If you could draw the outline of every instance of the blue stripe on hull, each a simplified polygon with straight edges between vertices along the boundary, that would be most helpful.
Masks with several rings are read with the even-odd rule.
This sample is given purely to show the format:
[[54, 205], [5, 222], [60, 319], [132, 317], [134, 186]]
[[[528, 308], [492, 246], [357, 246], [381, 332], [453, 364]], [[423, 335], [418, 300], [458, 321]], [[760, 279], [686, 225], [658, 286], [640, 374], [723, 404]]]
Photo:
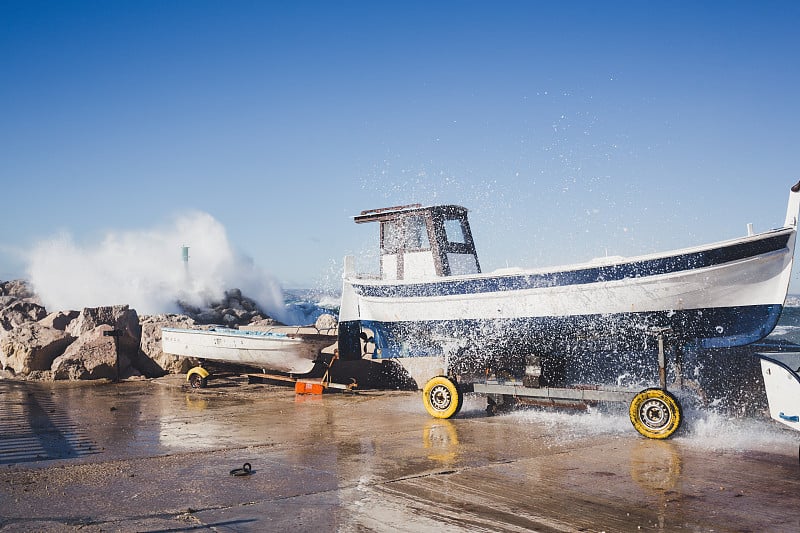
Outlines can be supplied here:
[[[450, 341], [459, 341], [468, 350], [492, 355], [535, 353], [561, 350], [579, 345], [585, 340], [592, 341], [605, 339], [621, 348], [637, 348], [643, 345], [647, 330], [652, 327], [668, 327], [673, 329], [667, 335], [668, 343], [705, 348], [721, 348], [747, 345], [766, 337], [776, 325], [782, 310], [781, 304], [659, 312], [526, 318], [522, 319], [458, 320], [390, 323], [361, 320], [361, 327], [371, 329], [374, 335], [376, 347], [380, 349], [379, 358], [390, 358], [440, 355]], [[360, 332], [357, 320], [350, 329], [345, 327], [342, 331]]]
[[511, 291], [612, 281], [699, 269], [769, 253], [786, 248], [791, 232], [785, 232], [754, 241], [733, 244], [696, 252], [633, 262], [546, 273], [496, 276], [452, 280], [444, 278], [431, 282], [404, 284], [385, 284], [375, 285], [352, 283], [357, 294], [366, 297], [426, 297]]

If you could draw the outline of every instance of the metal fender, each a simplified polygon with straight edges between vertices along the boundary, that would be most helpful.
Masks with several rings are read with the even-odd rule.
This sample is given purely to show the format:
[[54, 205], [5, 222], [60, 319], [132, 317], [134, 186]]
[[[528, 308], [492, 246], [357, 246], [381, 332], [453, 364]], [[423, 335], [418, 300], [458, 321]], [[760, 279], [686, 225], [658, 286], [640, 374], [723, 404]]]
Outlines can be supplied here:
[[197, 374], [202, 378], [206, 378], [209, 376], [209, 372], [202, 367], [198, 366], [194, 367], [187, 372], [187, 380], [188, 382], [193, 374]]
[[204, 388], [206, 387], [209, 375], [209, 372], [203, 368], [198, 366], [191, 369], [187, 372], [187, 381], [192, 388]]

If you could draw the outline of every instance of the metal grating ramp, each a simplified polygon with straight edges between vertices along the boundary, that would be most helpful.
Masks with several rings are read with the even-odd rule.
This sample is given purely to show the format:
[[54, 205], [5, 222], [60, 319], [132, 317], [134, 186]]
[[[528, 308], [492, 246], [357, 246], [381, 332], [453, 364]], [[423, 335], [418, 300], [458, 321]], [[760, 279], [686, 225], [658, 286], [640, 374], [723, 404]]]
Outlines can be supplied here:
[[0, 381], [0, 465], [49, 460], [74, 458], [97, 453], [96, 447], [66, 415], [55, 404], [49, 394], [29, 384], [4, 381]]

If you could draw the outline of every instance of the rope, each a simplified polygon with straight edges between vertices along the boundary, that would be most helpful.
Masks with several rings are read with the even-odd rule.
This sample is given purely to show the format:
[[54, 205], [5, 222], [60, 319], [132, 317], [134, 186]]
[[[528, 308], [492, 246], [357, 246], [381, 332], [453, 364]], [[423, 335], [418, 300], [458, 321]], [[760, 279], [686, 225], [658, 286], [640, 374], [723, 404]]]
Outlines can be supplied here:
[[242, 468], [237, 468], [230, 470], [230, 475], [235, 476], [246, 476], [251, 475], [252, 471], [251, 464], [245, 462]]

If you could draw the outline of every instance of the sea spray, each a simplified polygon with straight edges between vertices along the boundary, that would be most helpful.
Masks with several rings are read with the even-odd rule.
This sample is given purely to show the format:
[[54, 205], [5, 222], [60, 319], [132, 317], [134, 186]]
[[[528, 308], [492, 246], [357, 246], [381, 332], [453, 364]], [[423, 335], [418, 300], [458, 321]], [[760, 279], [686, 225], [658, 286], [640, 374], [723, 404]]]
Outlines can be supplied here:
[[[684, 419], [680, 429], [669, 440], [689, 447], [712, 451], [725, 451], [738, 452], [746, 450], [759, 450], [784, 454], [794, 454], [797, 450], [798, 434], [770, 420], [766, 414], [759, 418], [741, 418], [703, 408], [688, 407], [684, 405], [683, 415]], [[626, 403], [603, 405], [582, 410], [563, 408], [522, 408], [500, 416], [506, 416], [522, 427], [529, 425], [538, 428], [545, 427], [551, 434], [558, 434], [560, 444], [599, 436], [633, 438], [639, 437], [629, 419]], [[462, 416], [471, 417], [471, 410], [480, 410], [482, 404], [474, 400], [465, 404]]]
[[737, 451], [758, 449], [769, 450], [796, 451], [798, 433], [786, 428], [771, 420], [765, 411], [761, 417], [742, 418], [734, 417], [726, 413], [705, 409], [684, 409], [685, 427], [675, 436], [679, 442], [703, 449], [718, 451]]
[[[177, 300], [200, 306], [223, 299], [225, 290], [236, 287], [256, 301], [263, 311], [281, 322], [292, 323], [295, 317], [285, 307], [281, 288], [275, 280], [230, 244], [225, 228], [212, 216], [203, 212], [190, 212], [176, 216], [167, 224], [149, 229], [126, 231], [110, 231], [97, 243], [76, 243], [69, 233], [63, 232], [33, 246], [28, 255], [28, 275], [32, 285], [46, 307], [51, 310], [78, 309], [103, 305], [128, 304], [142, 315], [178, 311]], [[188, 263], [183, 261], [181, 254], [184, 246], [188, 246]]]

